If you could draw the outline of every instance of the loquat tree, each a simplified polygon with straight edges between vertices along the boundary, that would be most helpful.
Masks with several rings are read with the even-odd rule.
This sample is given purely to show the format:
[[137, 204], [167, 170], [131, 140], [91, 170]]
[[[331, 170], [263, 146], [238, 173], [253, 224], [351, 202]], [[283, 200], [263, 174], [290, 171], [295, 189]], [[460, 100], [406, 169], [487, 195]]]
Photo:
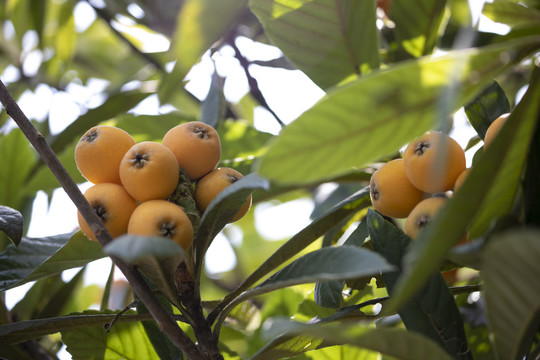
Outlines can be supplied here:
[[[8, 359], [360, 359], [535, 359], [539, 357], [540, 287], [535, 286], [540, 273], [540, 3], [536, 0], [467, 1], [463, 0], [146, 0], [124, 1], [70, 0], [9, 0], [0, 3], [0, 155], [0, 328], [0, 357]], [[42, 199], [51, 214], [39, 210]], [[61, 207], [60, 215], [51, 215], [55, 206]]]

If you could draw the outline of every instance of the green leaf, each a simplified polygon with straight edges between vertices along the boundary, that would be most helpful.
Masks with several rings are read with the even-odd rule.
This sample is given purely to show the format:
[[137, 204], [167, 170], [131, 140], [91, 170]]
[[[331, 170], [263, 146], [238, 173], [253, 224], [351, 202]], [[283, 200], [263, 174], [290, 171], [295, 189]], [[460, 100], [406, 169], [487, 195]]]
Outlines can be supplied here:
[[[468, 347], [460, 312], [442, 276], [438, 272], [433, 272], [426, 286], [409, 301], [399, 308], [398, 312], [405, 326], [409, 330], [418, 332], [437, 343], [455, 359], [472, 359], [470, 351]], [[367, 220], [369, 232], [374, 250], [381, 254], [392, 264], [398, 267], [399, 271], [388, 273], [382, 273], [382, 277], [387, 287], [389, 295], [393, 295], [396, 283], [400, 276], [402, 259], [410, 240], [402, 231], [392, 224], [384, 220], [382, 216], [374, 211], [368, 210]]]
[[[75, 3], [66, 2], [61, 4], [56, 15], [55, 28], [55, 35], [53, 39], [54, 45], [55, 57], [56, 57], [63, 62], [67, 62], [71, 60], [75, 53], [76, 48], [77, 36], [75, 28], [75, 22], [74, 11]], [[48, 22], [48, 24], [52, 24], [54, 22]]]
[[[446, 360], [453, 359], [433, 341], [419, 334], [401, 329], [374, 328], [361, 325], [343, 323], [317, 324], [305, 324], [279, 319], [273, 319], [267, 332], [270, 338], [285, 333], [305, 337], [313, 337], [313, 341], [325, 340], [329, 344], [348, 344], [379, 352], [397, 359], [404, 360], [433, 359]], [[270, 359], [267, 352], [266, 356], [255, 355], [251, 360]], [[269, 352], [265, 348], [263, 351]], [[284, 355], [288, 353], [280, 353]]]
[[[67, 347], [67, 351], [76, 359], [126, 359], [141, 360], [145, 359], [152, 360], [157, 359], [158, 357], [141, 323], [139, 322], [117, 322], [112, 327], [108, 333], [103, 326], [81, 327], [74, 329], [62, 331], [62, 341]], [[99, 314], [99, 312], [91, 311], [86, 311], [82, 314]]]
[[252, 192], [257, 189], [262, 189], [267, 190], [269, 186], [268, 181], [254, 174], [249, 174], [226, 188], [210, 203], [203, 215], [194, 241], [196, 257], [196, 266], [195, 275], [200, 274], [202, 268], [203, 258], [206, 251], [217, 234], [224, 228], [243, 205]]
[[31, 281], [36, 280], [52, 275], [60, 273], [65, 270], [86, 265], [89, 262], [103, 257], [104, 255], [100, 244], [87, 239], [83, 234], [79, 232], [75, 234], [67, 234], [41, 238], [23, 238], [18, 247], [10, 245], [0, 255], [0, 291], [4, 291]]
[[540, 96], [540, 72], [536, 69], [527, 92], [500, 130], [499, 134], [487, 150], [475, 164], [464, 183], [441, 210], [431, 223], [409, 249], [404, 259], [404, 275], [398, 284], [392, 300], [394, 306], [399, 306], [421, 288], [431, 272], [438, 268], [448, 252], [463, 236], [468, 229], [470, 238], [476, 238], [483, 235], [493, 221], [507, 214], [512, 207], [523, 170], [534, 128], [537, 124], [540, 105], [537, 100]]
[[21, 241], [22, 236], [23, 232], [23, 218], [20, 212], [14, 209], [10, 208], [6, 206], [0, 205], [0, 231], [4, 232], [12, 242], [17, 247]]
[[74, 295], [75, 291], [79, 289], [79, 286], [82, 282], [85, 268], [83, 268], [77, 272], [73, 278], [66, 283], [61, 284], [60, 288], [53, 292], [50, 291], [47, 295], [49, 299], [44, 305], [40, 312], [36, 317], [39, 318], [48, 318], [65, 314], [63, 311], [70, 299], [72, 295]]
[[222, 322], [228, 313], [238, 304], [250, 298], [283, 288], [296, 285], [321, 281], [343, 280], [345, 279], [372, 275], [376, 275], [395, 269], [384, 258], [374, 252], [357, 247], [345, 246], [327, 247], [306, 254], [286, 266], [254, 288], [245, 292], [232, 301], [224, 310], [220, 315], [220, 319], [215, 327], [219, 331]]
[[201, 121], [215, 128], [223, 120], [226, 109], [226, 102], [223, 90], [224, 82], [224, 78], [220, 77], [216, 70], [213, 72], [209, 90], [205, 99], [202, 103], [200, 121]]
[[490, 3], [485, 3], [483, 8], [482, 13], [492, 21], [502, 23], [511, 27], [518, 27], [530, 25], [537, 26], [540, 21], [540, 11], [531, 6], [527, 7], [522, 2], [504, 1], [497, 1]]
[[405, 62], [383, 71], [377, 72], [336, 89], [281, 131], [256, 169], [263, 176], [280, 183], [289, 184], [305, 184], [343, 174], [399, 150], [402, 146], [415, 137], [438, 126], [437, 119], [446, 119], [463, 105], [471, 101], [491, 81], [492, 77], [503, 71], [539, 44], [540, 39], [536, 37], [521, 39], [479, 49], [470, 49], [451, 52], [444, 56], [424, 58], [415, 61]]
[[349, 77], [368, 72], [379, 67], [378, 46], [378, 37], [376, 25], [375, 2], [370, 1], [330, 0], [295, 0], [291, 1], [281, 0], [251, 0], [251, 9], [258, 17], [265, 29], [265, 33], [296, 66], [305, 73], [319, 86], [324, 89], [336, 85]]
[[483, 91], [470, 103], [465, 106], [465, 112], [470, 123], [482, 139], [485, 137], [485, 133], [490, 124], [498, 117], [503, 114], [511, 112], [510, 105], [504, 91], [496, 81], [492, 81], [494, 82]]
[[423, 0], [411, 2], [407, 0], [393, 0], [391, 4], [390, 17], [395, 26], [394, 31], [398, 45], [398, 58], [415, 57], [415, 58], [431, 54], [437, 42], [440, 27], [445, 13], [446, 0]]
[[24, 195], [24, 187], [28, 177], [37, 159], [35, 152], [27, 139], [19, 129], [14, 129], [5, 135], [0, 134], [0, 154], [5, 155], [3, 163], [0, 169], [0, 204], [14, 208], [19, 208], [22, 204], [22, 199]]
[[44, 316], [38, 316], [55, 292], [65, 285], [61, 274], [56, 274], [36, 281], [25, 293], [24, 296], [11, 310], [14, 314], [17, 314], [17, 321], [35, 319]]
[[277, 250], [269, 257], [235, 289], [229, 293], [209, 316], [212, 320], [220, 311], [239, 295], [265, 276], [282, 264], [293, 257], [331, 229], [342, 220], [350, 216], [356, 212], [370, 205], [369, 188], [364, 188], [335, 205], [294, 236]]
[[160, 237], [152, 237], [132, 235], [123, 235], [108, 243], [102, 250], [108, 255], [118, 257], [128, 262], [132, 263], [144, 260], [148, 257], [155, 257], [159, 259], [164, 259], [170, 257], [176, 257], [179, 262], [183, 261], [184, 250], [177, 244], [168, 238]]
[[[145, 321], [142, 323], [147, 335], [151, 342], [160, 359], [173, 359], [182, 360], [183, 358], [182, 352], [168, 337], [163, 335], [163, 333], [155, 322]], [[149, 314], [149, 312], [145, 305], [141, 302], [137, 306], [137, 312], [140, 314]], [[172, 312], [172, 307], [170, 303], [165, 303], [165, 301], [161, 301], [162, 305], [169, 311]]]
[[342, 293], [344, 286], [344, 281], [333, 280], [335, 281], [329, 281], [317, 282], [315, 285], [314, 294], [315, 300], [318, 305], [330, 308], [339, 309], [342, 305], [343, 296]]
[[219, 125], [217, 129], [221, 142], [222, 152], [219, 166], [231, 167], [236, 169], [242, 173], [247, 173], [251, 172], [251, 166], [254, 158], [261, 156], [264, 152], [268, 142], [274, 135], [256, 129], [246, 121], [242, 120], [226, 120]]
[[[23, 321], [0, 325], [0, 343], [7, 344], [13, 344], [66, 330], [75, 329], [82, 327], [96, 327], [104, 330], [104, 325], [111, 322], [115, 313], [109, 311], [102, 313], [93, 310], [89, 310], [81, 314], [76, 314], [52, 318], [38, 319]], [[149, 314], [135, 315], [127, 313], [117, 319], [117, 323], [138, 321], [149, 320], [153, 320]]]
[[182, 87], [182, 81], [191, 68], [196, 64], [207, 49], [214, 43], [218, 41], [242, 14], [246, 10], [247, 0], [185, 0], [177, 19], [177, 25], [171, 46], [176, 63], [173, 71], [163, 77], [160, 85], [159, 94], [161, 101], [166, 103], [174, 91]]
[[482, 254], [481, 276], [485, 285], [485, 295], [486, 311], [490, 327], [493, 333], [493, 343], [499, 359], [523, 359], [530, 349], [531, 343], [535, 337], [540, 321], [538, 316], [540, 309], [540, 291], [538, 287], [530, 285], [536, 284], [540, 275], [540, 268], [538, 261], [540, 254], [540, 231], [531, 229], [523, 229], [519, 230], [512, 230], [495, 235], [487, 245]]
[[123, 235], [108, 243], [104, 248], [104, 252], [109, 255], [118, 257], [137, 266], [141, 273], [147, 277], [160, 292], [176, 306], [180, 306], [174, 281], [176, 269], [183, 262], [185, 257], [183, 249], [177, 244], [168, 238], [160, 237], [150, 237], [130, 235]]
[[317, 250], [302, 256], [276, 273], [249, 292], [258, 294], [268, 292], [277, 289], [294, 285], [319, 281], [341, 280], [370, 275], [374, 275], [387, 272], [395, 269], [385, 259], [378, 254], [361, 248], [350, 246], [341, 246], [337, 247], [328, 247]]

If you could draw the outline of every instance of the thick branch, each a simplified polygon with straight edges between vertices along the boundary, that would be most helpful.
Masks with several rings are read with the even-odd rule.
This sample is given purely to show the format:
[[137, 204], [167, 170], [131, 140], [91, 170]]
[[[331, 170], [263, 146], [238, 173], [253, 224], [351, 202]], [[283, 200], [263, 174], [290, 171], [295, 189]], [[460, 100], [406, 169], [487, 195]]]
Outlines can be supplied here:
[[[103, 246], [113, 239], [95, 212], [43, 137], [31, 123], [15, 101], [2, 81], [0, 79], [0, 101], [4, 106], [8, 115], [11, 116], [58, 180], [60, 184], [86, 220], [99, 241]], [[139, 297], [160, 327], [176, 346], [180, 348], [189, 359], [204, 360], [203, 356], [192, 341], [154, 296], [151, 290], [134, 267], [118, 258], [111, 257], [116, 266], [121, 270]]]

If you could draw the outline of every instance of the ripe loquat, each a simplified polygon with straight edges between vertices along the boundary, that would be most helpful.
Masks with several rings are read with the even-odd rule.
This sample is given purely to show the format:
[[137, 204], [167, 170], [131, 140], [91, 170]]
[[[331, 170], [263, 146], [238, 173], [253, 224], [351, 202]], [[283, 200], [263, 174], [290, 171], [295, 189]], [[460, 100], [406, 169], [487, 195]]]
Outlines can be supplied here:
[[111, 126], [100, 125], [91, 128], [80, 139], [76, 146], [74, 155], [77, 166], [82, 175], [89, 181], [95, 184], [100, 183], [114, 183], [121, 184], [119, 173], [119, 165], [126, 151], [136, 143], [132, 136], [122, 129]]
[[510, 113], [506, 113], [501, 115], [492, 122], [488, 128], [485, 135], [484, 140], [484, 148], [486, 148], [491, 144], [493, 140], [500, 130], [500, 129], [506, 121], [507, 118], [509, 117]]
[[434, 197], [430, 197], [423, 200], [416, 205], [407, 218], [405, 225], [405, 233], [412, 239], [416, 239], [421, 231], [427, 226], [428, 226], [438, 212], [446, 203], [447, 199], [443, 197], [436, 196]]
[[162, 144], [169, 148], [173, 152], [176, 157], [178, 164], [191, 180], [198, 179], [215, 169], [219, 161], [221, 154], [221, 144], [218, 134], [214, 128], [200, 121], [193, 121], [178, 125], [169, 130], [164, 136], [162, 140]]
[[[110, 183], [101, 183], [92, 186], [84, 192], [84, 196], [101, 219], [113, 238], [117, 237], [127, 232], [128, 223], [131, 215], [137, 206], [136, 200], [131, 197], [121, 185]], [[96, 237], [83, 217], [80, 212], [77, 212], [78, 222], [83, 233], [91, 240], [97, 241]]]
[[150, 200], [140, 204], [135, 210], [131, 216], [127, 230], [128, 234], [150, 236], [155, 236], [168, 237], [187, 251], [193, 242], [194, 232], [192, 225], [187, 215], [181, 207], [171, 202], [164, 200]]
[[466, 160], [464, 151], [456, 141], [446, 134], [439, 132], [428, 132], [411, 142], [407, 147], [404, 154], [404, 162], [406, 174], [413, 185], [419, 189], [427, 193], [440, 193], [452, 189], [456, 179], [459, 175], [466, 167]]
[[467, 177], [471, 170], [471, 168], [468, 168], [463, 171], [462, 172], [456, 179], [453, 187], [453, 191], [456, 192], [461, 186]]
[[372, 174], [370, 181], [370, 196], [374, 208], [384, 215], [397, 218], [404, 218], [408, 216], [410, 212], [424, 197], [424, 193], [411, 184], [406, 174], [403, 159], [395, 159], [386, 163]]
[[[244, 176], [237, 171], [231, 168], [221, 167], [212, 171], [197, 182], [195, 190], [195, 200], [198, 208], [203, 212], [205, 211], [213, 199], [222, 191], [227, 187], [240, 179]], [[230, 222], [235, 222], [244, 216], [251, 207], [252, 199], [251, 194], [244, 204], [240, 209], [233, 217]]]
[[157, 142], [145, 141], [132, 146], [127, 152], [123, 158], [120, 165], [119, 172], [122, 184], [126, 190], [132, 197], [141, 202], [156, 199], [166, 199], [175, 189], [178, 183], [179, 177], [179, 168], [174, 154], [165, 146]]

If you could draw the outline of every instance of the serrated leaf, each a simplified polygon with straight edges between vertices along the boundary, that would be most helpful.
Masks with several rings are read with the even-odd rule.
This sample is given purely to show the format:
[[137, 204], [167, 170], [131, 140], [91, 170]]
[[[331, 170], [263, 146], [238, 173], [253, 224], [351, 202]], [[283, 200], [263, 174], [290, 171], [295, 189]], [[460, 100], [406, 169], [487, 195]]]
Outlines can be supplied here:
[[423, 58], [416, 61], [405, 62], [382, 71], [377, 72], [329, 92], [328, 96], [308, 110], [284, 129], [272, 143], [270, 148], [256, 168], [261, 175], [281, 184], [306, 184], [344, 174], [396, 151], [413, 138], [438, 126], [435, 119], [445, 119], [471, 100], [492, 81], [492, 77], [502, 72], [527, 53], [538, 46], [540, 40], [537, 36], [503, 43], [478, 49], [469, 49], [450, 52], [444, 56]]
[[[66, 346], [69, 353], [76, 359], [96, 359], [111, 360], [120, 358], [124, 359], [141, 360], [145, 359], [152, 360], [157, 359], [158, 357], [153, 347], [140, 322], [117, 322], [111, 327], [108, 333], [103, 326], [83, 327], [62, 331], [62, 341]], [[99, 313], [86, 310], [85, 314]]]
[[504, 91], [496, 81], [492, 81], [494, 82], [483, 91], [470, 103], [465, 106], [465, 112], [470, 123], [482, 139], [485, 137], [485, 133], [491, 122], [501, 115], [510, 112], [510, 105]]
[[423, 0], [411, 2], [407, 0], [393, 0], [390, 7], [390, 18], [395, 25], [394, 33], [398, 44], [399, 58], [408, 57], [418, 57], [431, 54], [436, 44], [447, 1], [445, 0]]
[[538, 122], [538, 115], [540, 111], [540, 105], [537, 100], [540, 96], [540, 71], [535, 71], [527, 92], [512, 113], [489, 148], [474, 165], [465, 182], [441, 210], [431, 223], [409, 249], [404, 259], [405, 276], [400, 280], [392, 301], [394, 306], [398, 306], [413, 295], [425, 282], [431, 271], [437, 269], [448, 252], [463, 236], [468, 229], [470, 238], [482, 236], [492, 221], [507, 214], [513, 205], [530, 144], [534, 128]]
[[301, 0], [288, 1], [282, 0], [251, 0], [251, 8], [264, 26], [265, 32], [287, 57], [292, 62], [301, 70], [307, 74], [316, 84], [325, 89], [337, 84], [350, 76], [360, 74], [379, 67], [378, 48], [378, 38], [376, 24], [375, 3], [370, 1], [328, 0], [317, 0], [313, 1]]
[[[55, 333], [65, 330], [76, 329], [80, 327], [99, 327], [103, 329], [105, 324], [110, 323], [116, 313], [109, 311], [105, 313], [100, 313], [94, 310], [71, 315], [50, 318], [29, 320], [0, 325], [0, 343], [7, 344], [13, 344]], [[153, 318], [148, 314], [139, 315], [127, 314], [118, 318], [116, 322], [127, 322], [149, 320]]]
[[[438, 272], [431, 272], [432, 275], [424, 288], [411, 299], [399, 308], [398, 312], [405, 326], [409, 330], [418, 332], [437, 343], [455, 359], [471, 359], [471, 353], [468, 347], [460, 312], [443, 278]], [[410, 240], [402, 231], [387, 221], [375, 211], [369, 210], [367, 217], [369, 233], [374, 249], [400, 270], [389, 273], [383, 273], [382, 276], [390, 296], [394, 293], [395, 287], [401, 273], [401, 264]]]
[[67, 234], [41, 238], [23, 238], [18, 247], [10, 245], [0, 254], [0, 291], [4, 291], [31, 281], [36, 280], [52, 275], [60, 273], [65, 270], [78, 267], [85, 265], [91, 261], [101, 258], [105, 256], [102, 251], [101, 245], [86, 238], [83, 234], [79, 232], [75, 234]]
[[23, 218], [20, 212], [16, 210], [6, 206], [0, 205], [0, 231], [4, 232], [16, 247], [20, 242], [22, 237], [23, 231]]
[[211, 318], [218, 315], [220, 311], [239, 295], [254, 284], [259, 280], [285, 262], [290, 259], [327, 232], [342, 220], [370, 204], [369, 192], [369, 188], [364, 188], [335, 205], [294, 236], [277, 250], [261, 265], [238, 286], [223, 299], [223, 300], [209, 316]]
[[142, 274], [149, 279], [158, 290], [172, 302], [175, 306], [179, 306], [179, 302], [175, 284], [175, 273], [177, 268], [184, 260], [185, 256], [182, 248], [168, 238], [158, 237], [150, 237], [130, 235], [123, 235], [108, 243], [104, 248], [104, 252], [109, 255], [118, 257], [130, 263], [135, 264]]
[[246, 200], [253, 191], [259, 189], [269, 189], [269, 182], [255, 174], [249, 174], [224, 189], [209, 205], [202, 217], [194, 243], [196, 255], [196, 266], [200, 272], [203, 258], [206, 251], [215, 237], [232, 218], [244, 204]]
[[540, 268], [538, 261], [540, 254], [540, 231], [531, 229], [523, 229], [504, 232], [493, 237], [484, 250], [482, 254], [481, 276], [485, 285], [485, 293], [486, 311], [490, 327], [493, 333], [493, 343], [499, 359], [523, 359], [530, 349], [531, 342], [534, 338], [539, 324], [538, 313], [540, 309], [540, 291], [538, 287], [530, 285], [537, 283], [540, 273]]
[[[453, 359], [431, 340], [419, 334], [401, 329], [379, 328], [374, 328], [363, 325], [352, 325], [344, 323], [316, 324], [304, 324], [281, 319], [273, 319], [267, 331], [268, 336], [274, 337], [280, 334], [294, 334], [301, 338], [313, 337], [312, 342], [324, 340], [327, 346], [333, 344], [348, 344], [379, 352], [397, 359], [404, 360], [433, 359], [448, 360]], [[263, 348], [260, 352], [251, 358], [251, 360], [272, 359], [269, 355], [269, 348]]]

